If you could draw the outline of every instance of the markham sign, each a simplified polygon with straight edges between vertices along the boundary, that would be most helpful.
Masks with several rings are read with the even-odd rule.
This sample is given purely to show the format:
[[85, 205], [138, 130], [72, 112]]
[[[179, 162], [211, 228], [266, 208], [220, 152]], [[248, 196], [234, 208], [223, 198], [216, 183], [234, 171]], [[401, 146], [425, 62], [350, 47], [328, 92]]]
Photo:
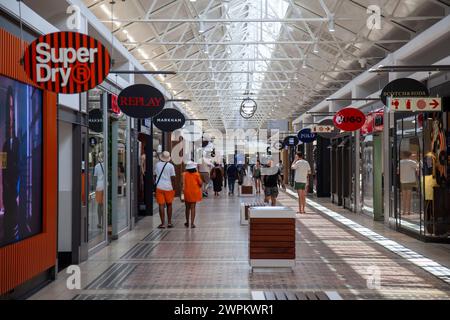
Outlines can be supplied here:
[[25, 71], [32, 81], [39, 87], [52, 92], [70, 94], [88, 91], [104, 81], [109, 72], [111, 60], [107, 49], [97, 40], [87, 35], [75, 32], [57, 32], [41, 36], [30, 44], [26, 49], [24, 55], [23, 60]]

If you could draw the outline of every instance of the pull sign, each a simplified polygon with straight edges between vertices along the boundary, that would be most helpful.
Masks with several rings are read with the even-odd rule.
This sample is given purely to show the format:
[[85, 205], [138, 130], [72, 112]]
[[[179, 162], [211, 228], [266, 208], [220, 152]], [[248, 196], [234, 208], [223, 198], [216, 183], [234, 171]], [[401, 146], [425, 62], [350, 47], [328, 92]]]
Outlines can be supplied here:
[[95, 87], [104, 81], [109, 72], [111, 63], [109, 54], [106, 48], [97, 40], [87, 35], [75, 32], [66, 31], [68, 32], [57, 32], [41, 36], [30, 44], [25, 51], [24, 58], [24, 67], [25, 71], [32, 81], [39, 87], [52, 92], [69, 94], [85, 92]]
[[364, 124], [366, 119], [364, 114], [359, 109], [348, 107], [343, 109], [336, 113], [333, 119], [335, 126], [344, 131], [355, 131], [361, 128]]

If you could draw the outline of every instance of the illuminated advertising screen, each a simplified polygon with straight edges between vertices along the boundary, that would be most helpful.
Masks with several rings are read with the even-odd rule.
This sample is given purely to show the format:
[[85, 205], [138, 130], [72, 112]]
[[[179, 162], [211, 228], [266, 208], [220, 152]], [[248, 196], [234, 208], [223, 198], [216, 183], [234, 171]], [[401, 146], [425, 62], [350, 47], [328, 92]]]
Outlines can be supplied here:
[[42, 231], [42, 143], [43, 139], [42, 116], [42, 91], [36, 88], [0, 75], [0, 165], [0, 247], [16, 242], [37, 234]]

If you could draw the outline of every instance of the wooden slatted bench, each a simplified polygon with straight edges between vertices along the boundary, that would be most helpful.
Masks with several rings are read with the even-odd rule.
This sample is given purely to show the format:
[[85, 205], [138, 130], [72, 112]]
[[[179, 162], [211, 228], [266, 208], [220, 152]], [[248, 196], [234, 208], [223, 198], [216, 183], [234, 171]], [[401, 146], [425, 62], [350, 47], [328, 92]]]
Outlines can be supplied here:
[[252, 291], [251, 296], [252, 294], [252, 300], [342, 300], [342, 297], [335, 291], [306, 291], [302, 292], [284, 291]]
[[241, 225], [248, 225], [249, 223], [249, 209], [253, 207], [267, 206], [267, 204], [263, 201], [254, 201], [252, 202], [241, 202], [240, 215], [241, 220], [240, 218]]

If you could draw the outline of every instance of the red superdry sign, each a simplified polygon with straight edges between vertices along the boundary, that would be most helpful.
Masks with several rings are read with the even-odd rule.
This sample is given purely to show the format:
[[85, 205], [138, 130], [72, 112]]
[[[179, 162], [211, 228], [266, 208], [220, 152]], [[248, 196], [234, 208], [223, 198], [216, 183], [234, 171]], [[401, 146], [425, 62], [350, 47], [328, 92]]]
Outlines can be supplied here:
[[97, 40], [87, 35], [70, 31], [68, 32], [57, 32], [41, 36], [30, 44], [25, 50], [24, 59], [24, 67], [26, 72], [30, 78], [38, 87], [53, 92], [70, 94], [88, 91], [104, 81], [110, 70], [110, 57], [106, 48]]
[[352, 107], [348, 107], [343, 109], [336, 113], [333, 119], [335, 126], [344, 131], [354, 131], [360, 129], [364, 125], [365, 121], [365, 115], [358, 109]]

